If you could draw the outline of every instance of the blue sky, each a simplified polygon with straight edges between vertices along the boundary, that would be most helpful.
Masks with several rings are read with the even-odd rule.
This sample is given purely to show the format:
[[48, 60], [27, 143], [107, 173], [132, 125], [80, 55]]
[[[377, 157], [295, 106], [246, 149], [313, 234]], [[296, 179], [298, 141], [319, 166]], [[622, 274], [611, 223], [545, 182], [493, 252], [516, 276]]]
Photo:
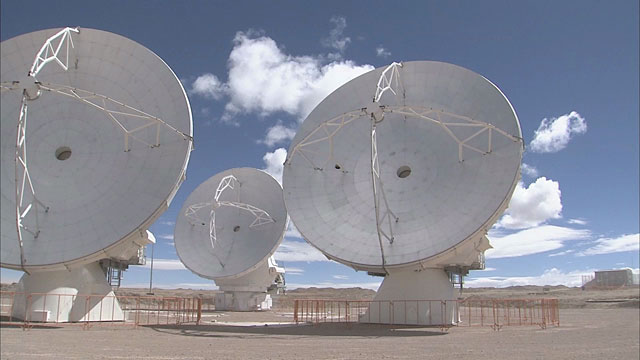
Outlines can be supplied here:
[[[251, 1], [218, 2], [200, 1], [120, 1], [98, 2], [74, 1], [1, 1], [1, 40], [36, 30], [74, 26], [102, 29], [131, 38], [155, 52], [174, 70], [187, 89], [193, 112], [195, 145], [185, 181], [170, 207], [151, 228], [156, 237], [154, 282], [155, 286], [209, 288], [212, 284], [182, 268], [173, 245], [173, 226], [182, 203], [194, 188], [211, 176], [230, 167], [251, 166], [277, 174], [296, 129], [305, 116], [325, 95], [354, 76], [394, 61], [431, 60], [450, 62], [482, 74], [502, 89], [518, 113], [526, 145], [522, 181], [516, 190], [509, 210], [488, 235], [495, 249], [486, 253], [488, 270], [473, 272], [467, 280], [467, 286], [501, 286], [529, 284], [580, 285], [580, 276], [602, 268], [639, 267], [639, 224], [638, 1], [404, 1], [396, 3], [380, 1], [267, 2]], [[361, 286], [375, 288], [380, 280], [327, 260], [290, 230], [276, 256], [286, 268], [288, 286]], [[150, 269], [138, 266], [125, 273], [125, 286], [146, 286]], [[21, 273], [2, 270], [2, 281], [14, 281]]]

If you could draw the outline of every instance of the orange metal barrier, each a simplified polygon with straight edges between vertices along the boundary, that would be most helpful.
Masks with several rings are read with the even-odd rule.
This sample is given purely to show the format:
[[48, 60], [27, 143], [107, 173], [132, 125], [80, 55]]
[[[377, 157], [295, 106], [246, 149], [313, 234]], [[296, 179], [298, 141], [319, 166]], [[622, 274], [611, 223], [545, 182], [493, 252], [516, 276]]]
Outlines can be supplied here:
[[417, 325], [425, 323], [432, 324], [447, 324], [453, 321], [447, 321], [448, 315], [454, 314], [457, 310], [457, 300], [397, 300], [391, 301], [353, 300], [300, 299], [295, 299], [294, 304], [294, 319], [295, 323], [304, 322], [311, 322], [315, 323], [324, 322], [354, 322], [373, 323]]
[[457, 326], [490, 326], [497, 330], [504, 326], [512, 326], [535, 325], [545, 328], [550, 325], [555, 326], [560, 326], [558, 299], [467, 299], [458, 301], [459, 321]]
[[[28, 329], [34, 322], [40, 326], [57, 325], [61, 323], [80, 324], [86, 328], [90, 325], [132, 325], [130, 326], [194, 323], [199, 324], [202, 316], [202, 300], [198, 298], [139, 296], [95, 295], [49, 294], [12, 292], [0, 291], [0, 315], [3, 323], [21, 324]], [[61, 312], [61, 308], [69, 307], [72, 303], [74, 308], [85, 309], [77, 313], [84, 314], [80, 321], [67, 321], [64, 317], [69, 315]], [[24, 319], [19, 319], [14, 316], [15, 306], [24, 306]], [[34, 305], [34, 298], [43, 305]], [[45, 309], [55, 309], [55, 313]]]
[[557, 299], [478, 299], [456, 300], [416, 300], [370, 301], [337, 300], [323, 299], [295, 299], [294, 304], [294, 319], [295, 323], [306, 322], [316, 323], [327, 322], [337, 322], [348, 323], [353, 322], [416, 325], [432, 324], [443, 327], [456, 326], [490, 326], [497, 331], [503, 326], [528, 325], [537, 325], [545, 329], [548, 325], [559, 326], [559, 312]]

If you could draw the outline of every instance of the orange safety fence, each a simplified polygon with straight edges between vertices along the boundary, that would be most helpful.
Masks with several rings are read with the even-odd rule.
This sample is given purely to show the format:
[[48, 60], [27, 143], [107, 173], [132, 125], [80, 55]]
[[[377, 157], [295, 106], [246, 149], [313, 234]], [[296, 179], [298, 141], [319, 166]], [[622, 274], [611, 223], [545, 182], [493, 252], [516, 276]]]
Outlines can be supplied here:
[[457, 300], [404, 300], [384, 301], [362, 300], [339, 300], [317, 299], [295, 299], [294, 304], [294, 319], [295, 323], [306, 322], [318, 323], [323, 322], [336, 322], [353, 323], [358, 322], [369, 323], [402, 324], [415, 325], [423, 323], [436, 324], [445, 324], [447, 315], [453, 311], [457, 305]]
[[90, 325], [128, 325], [132, 326], [194, 323], [199, 324], [202, 316], [202, 300], [198, 298], [138, 296], [103, 295], [27, 293], [20, 292], [0, 291], [0, 314], [2, 323], [20, 324], [26, 328], [31, 327], [35, 322], [39, 326], [53, 326], [62, 323], [84, 325], [86, 329]]
[[502, 326], [529, 325], [537, 325], [545, 329], [548, 325], [559, 326], [559, 311], [557, 299], [477, 299], [455, 300], [387, 300], [383, 301], [365, 300], [298, 299], [297, 299], [294, 302], [294, 319], [295, 323], [306, 322], [314, 323], [329, 322], [349, 323], [353, 322], [412, 325], [435, 325], [443, 327], [458, 326], [489, 326], [498, 331]]
[[560, 325], [558, 299], [473, 299], [459, 300], [458, 304], [459, 322], [455, 325], [462, 326], [490, 326], [497, 330], [504, 326], [512, 326], [537, 325], [543, 328]]

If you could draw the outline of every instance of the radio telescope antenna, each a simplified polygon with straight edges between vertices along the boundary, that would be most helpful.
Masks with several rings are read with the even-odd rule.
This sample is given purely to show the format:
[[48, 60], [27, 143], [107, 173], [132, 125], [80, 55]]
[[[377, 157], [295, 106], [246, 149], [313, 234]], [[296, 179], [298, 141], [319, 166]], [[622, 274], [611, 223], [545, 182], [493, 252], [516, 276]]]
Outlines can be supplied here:
[[[292, 220], [305, 239], [331, 259], [356, 269], [386, 277], [375, 299], [381, 300], [434, 299], [454, 299], [453, 289], [446, 272], [464, 275], [471, 269], [484, 268], [484, 250], [490, 247], [485, 235], [506, 208], [518, 180], [523, 147], [520, 126], [514, 110], [502, 92], [486, 78], [458, 66], [439, 62], [417, 61], [391, 64], [355, 78], [325, 98], [307, 117], [292, 142], [285, 164], [283, 178], [285, 203]], [[388, 314], [370, 317], [371, 322], [389, 322]], [[423, 316], [411, 323], [427, 323]]]
[[270, 287], [285, 284], [274, 284], [275, 280], [283, 281], [284, 269], [278, 267], [272, 256], [283, 238], [287, 225], [287, 217], [280, 184], [270, 175], [263, 171], [251, 168], [234, 168], [215, 175], [198, 186], [189, 196], [185, 202], [176, 222], [174, 240], [179, 257], [186, 267], [199, 276], [213, 280], [224, 293], [216, 295], [215, 302], [217, 310], [265, 310], [271, 308], [271, 299], [267, 291]]
[[[108, 286], [100, 265], [115, 266], [120, 270], [144, 261], [143, 247], [153, 241], [146, 229], [165, 211], [184, 178], [192, 143], [192, 127], [190, 107], [183, 88], [173, 72], [159, 57], [141, 45], [121, 36], [98, 30], [67, 27], [63, 29], [37, 31], [3, 41], [0, 85], [2, 106], [2, 198], [16, 200], [2, 202], [2, 229], [16, 228], [16, 231], [2, 231], [3, 248], [0, 266], [25, 271], [20, 284], [26, 292], [45, 293], [56, 284], [72, 292], [101, 293]], [[63, 308], [59, 321], [76, 321], [90, 314], [72, 314]], [[92, 285], [82, 288], [81, 283], [86, 283], [81, 272], [91, 273]], [[59, 271], [72, 272], [67, 276], [59, 275]]]
[[[211, 246], [214, 251], [217, 240], [216, 231], [215, 210], [221, 207], [228, 206], [247, 211], [255, 217], [253, 221], [248, 227], [253, 228], [269, 223], [273, 223], [276, 221], [265, 211], [252, 205], [236, 201], [228, 201], [220, 200], [223, 190], [236, 188], [236, 192], [238, 199], [240, 194], [237, 187], [234, 187], [238, 181], [233, 175], [228, 175], [221, 180], [216, 191], [213, 201], [205, 203], [199, 203], [191, 205], [187, 208], [185, 215], [193, 226], [199, 223], [205, 224], [198, 215], [198, 211], [204, 208], [210, 208], [209, 214], [210, 218], [209, 223], [209, 237], [211, 242]], [[220, 259], [216, 253], [214, 255], [223, 268], [225, 264]], [[237, 184], [238, 188], [241, 184]]]

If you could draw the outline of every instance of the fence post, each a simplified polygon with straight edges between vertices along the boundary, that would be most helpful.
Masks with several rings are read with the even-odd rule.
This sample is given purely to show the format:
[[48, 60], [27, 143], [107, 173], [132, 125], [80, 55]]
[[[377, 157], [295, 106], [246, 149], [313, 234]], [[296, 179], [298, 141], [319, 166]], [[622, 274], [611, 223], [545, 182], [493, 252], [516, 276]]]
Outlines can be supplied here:
[[346, 322], [349, 322], [350, 312], [349, 306], [349, 302], [347, 301], [345, 301], [345, 314]]
[[136, 299], [136, 306], [134, 326], [135, 324], [136, 328], [139, 324], [139, 320], [140, 304], [140, 296], [137, 296]]
[[542, 317], [542, 325], [545, 329], [546, 327], [546, 320], [547, 314], [546, 309], [547, 311], [545, 304], [546, 306], [546, 302], [544, 299], [541, 301]]
[[[99, 321], [102, 321], [102, 313], [104, 301], [104, 297], [102, 301], [100, 301], [100, 310]], [[112, 298], [112, 302], [114, 299], [110, 296], [108, 297]]]
[[505, 301], [504, 303], [504, 307], [505, 307], [507, 311], [506, 314], [506, 319], [507, 325], [511, 325], [511, 306], [510, 306], [511, 304]]
[[85, 298], [85, 326], [89, 327], [88, 326], [91, 317], [90, 314], [90, 299], [89, 295], [86, 295]]
[[171, 308], [171, 303], [168, 298], [163, 297], [162, 299], [163, 309], [166, 315], [166, 324], [169, 324], [169, 320]]
[[12, 322], [13, 318], [13, 309], [15, 302], [15, 292], [11, 292], [11, 305], [9, 311], [9, 321]]
[[154, 301], [156, 308], [156, 317], [155, 321], [156, 325], [159, 325], [160, 323], [160, 311], [161, 309], [160, 302], [156, 301]]
[[43, 300], [42, 317], [42, 322], [47, 322], [46, 311], [46, 305], [47, 295], [45, 292]]
[[[115, 305], [115, 304], [117, 300], [119, 304], [120, 303], [118, 297], [116, 297], [118, 296], [114, 297], [114, 301], [112, 302], [112, 306], [111, 321], [114, 321]], [[126, 312], [124, 308], [123, 310], [124, 305], [122, 304], [121, 303], [121, 308], [123, 315], [123, 320], [125, 324], [126, 322]]]
[[9, 308], [9, 321], [12, 322], [13, 314], [13, 309], [15, 302], [15, 292], [12, 292], [11, 295], [11, 305]]
[[197, 302], [197, 319], [196, 324], [199, 325], [200, 325], [202, 314], [202, 300], [200, 297]]
[[27, 305], [25, 313], [24, 325], [23, 330], [24, 330], [26, 326], [28, 326], [31, 315], [32, 295], [33, 294], [29, 294], [27, 298]]
[[407, 324], [407, 300], [404, 300], [404, 324]]

